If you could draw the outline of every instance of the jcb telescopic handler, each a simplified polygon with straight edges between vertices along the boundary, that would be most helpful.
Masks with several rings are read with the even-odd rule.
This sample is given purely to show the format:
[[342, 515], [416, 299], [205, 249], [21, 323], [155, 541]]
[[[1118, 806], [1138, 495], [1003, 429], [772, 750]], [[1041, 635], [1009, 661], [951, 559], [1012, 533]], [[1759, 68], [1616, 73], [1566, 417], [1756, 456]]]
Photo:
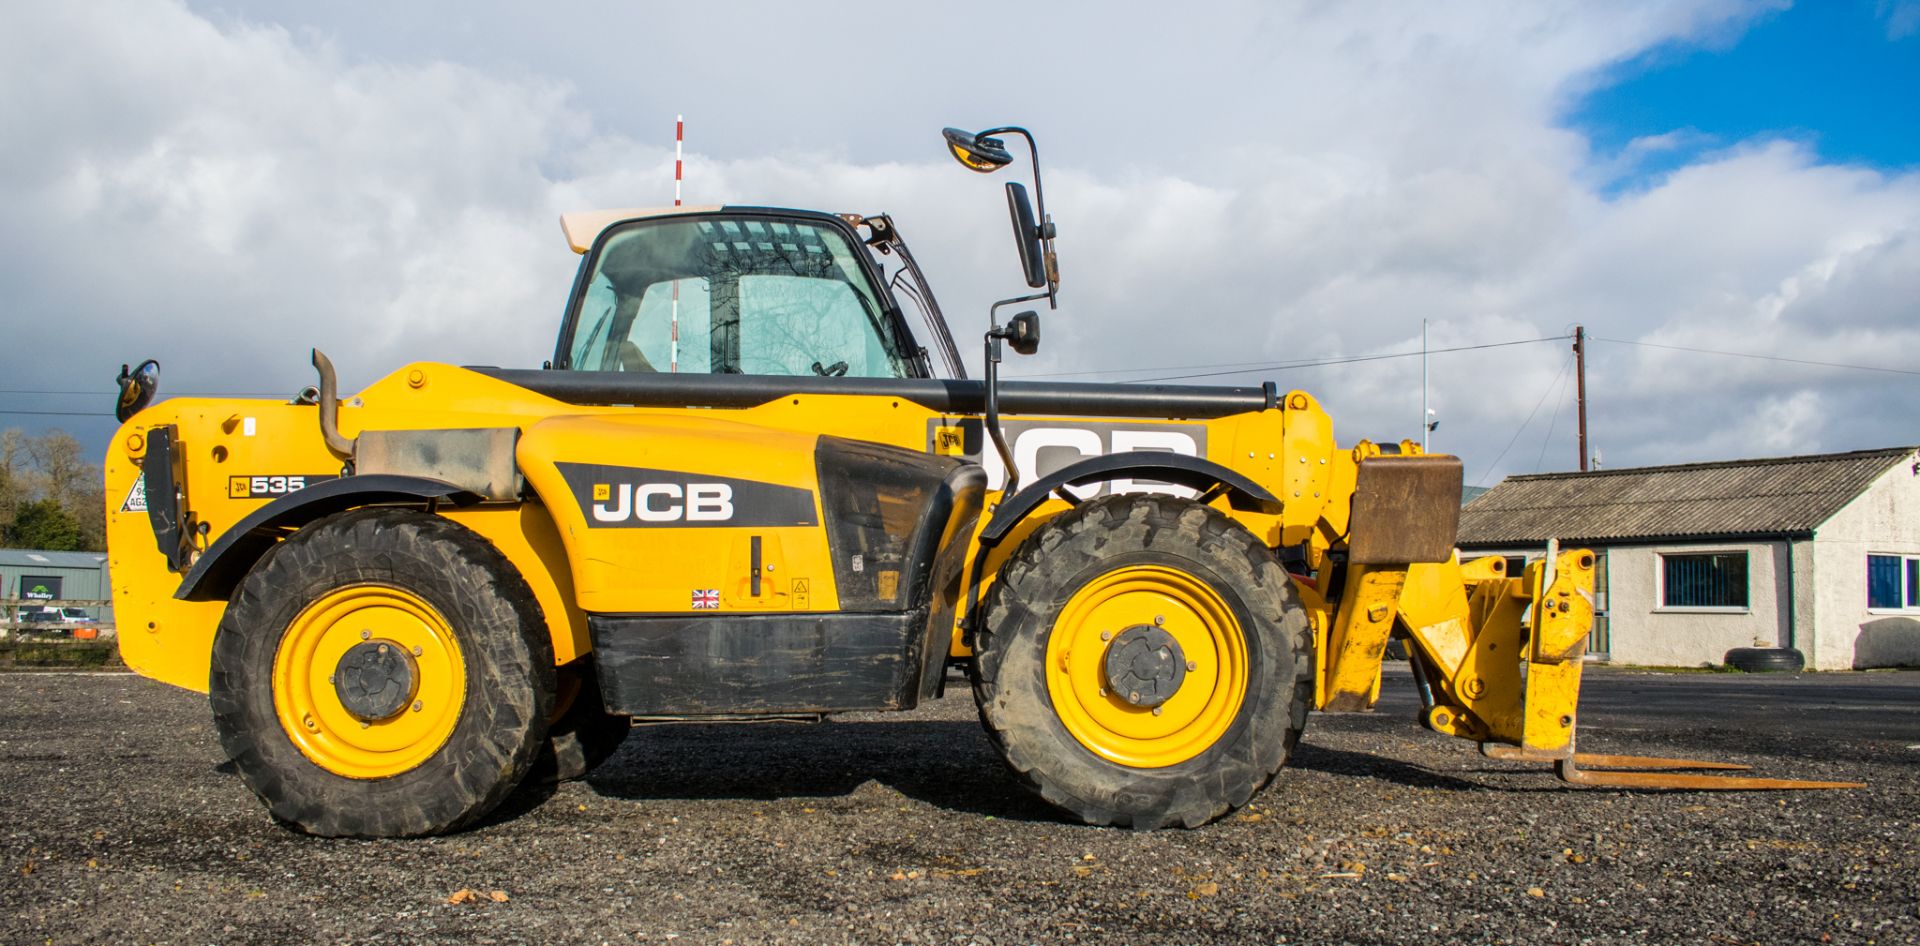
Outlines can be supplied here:
[[[1376, 698], [1388, 638], [1407, 638], [1429, 729], [1480, 743], [1501, 757], [1553, 762], [1568, 781], [1624, 786], [1779, 787], [1794, 783], [1586, 769], [1661, 762], [1576, 755], [1577, 694], [1592, 611], [1593, 555], [1559, 551], [1515, 576], [1496, 558], [1460, 563], [1454, 548], [1462, 465], [1406, 442], [1335, 445], [1330, 418], [1307, 392], [1277, 388], [999, 382], [1002, 346], [1032, 353], [1041, 336], [1034, 311], [999, 319], [1002, 306], [1057, 298], [1058, 273], [1032, 136], [1011, 127], [945, 136], [953, 156], [980, 173], [1013, 163], [1006, 137], [1027, 143], [1038, 213], [1019, 182], [1006, 187], [1027, 294], [993, 306], [983, 381], [969, 381], [933, 296], [889, 217], [729, 206], [569, 213], [561, 224], [581, 263], [551, 362], [536, 371], [414, 362], [342, 401], [329, 360], [313, 352], [319, 382], [288, 401], [155, 398], [157, 365], [121, 373], [121, 427], [105, 460], [114, 597], [125, 661], [142, 675], [208, 693], [219, 736], [242, 777], [282, 822], [320, 835], [411, 836], [455, 830], [483, 816], [525, 780], [577, 777], [610, 753], [634, 721], [812, 719], [840, 711], [907, 710], [940, 693], [949, 666], [965, 668], [991, 741], [1021, 778], [1054, 805], [1091, 824], [1200, 826], [1246, 803], [1287, 761], [1311, 710], [1362, 711]], [[915, 340], [909, 310], [930, 332]]]

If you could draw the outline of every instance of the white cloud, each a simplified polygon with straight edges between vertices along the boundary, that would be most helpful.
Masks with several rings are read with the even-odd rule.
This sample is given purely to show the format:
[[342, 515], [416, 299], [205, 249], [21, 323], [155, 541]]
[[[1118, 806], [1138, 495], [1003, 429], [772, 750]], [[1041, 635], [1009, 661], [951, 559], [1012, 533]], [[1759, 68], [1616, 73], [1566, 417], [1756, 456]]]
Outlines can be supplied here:
[[1898, 40], [1912, 35], [1920, 29], [1920, 0], [1880, 0], [1876, 5], [1877, 12], [1886, 22], [1886, 35], [1889, 40]]
[[[1793, 143], [1740, 143], [1697, 159], [1646, 189], [1607, 198], [1593, 184], [1613, 178], [1555, 118], [1604, 69], [1663, 42], [1732, 36], [1758, 9], [1746, 4], [1204, 5], [1183, 17], [1023, 11], [1023, 33], [1046, 62], [984, 52], [957, 79], [954, 58], [930, 50], [1006, 48], [1002, 19], [849, 10], [820, 25], [775, 7], [602, 8], [586, 36], [533, 29], [522, 8], [473, 6], [452, 23], [412, 10], [287, 7], [284, 28], [162, 2], [17, 6], [0, 15], [0, 115], [17, 133], [0, 140], [0, 286], [9, 334], [59, 358], [7, 356], [10, 387], [104, 386], [119, 362], [160, 356], [172, 391], [289, 391], [308, 382], [305, 348], [327, 348], [352, 386], [416, 358], [532, 366], [547, 357], [574, 265], [553, 222], [560, 210], [664, 203], [670, 196], [670, 115], [690, 114], [689, 199], [892, 212], [929, 273], [970, 361], [991, 300], [1020, 291], [997, 179], [965, 175], [938, 153], [933, 133], [942, 123], [1023, 118], [1042, 136], [1064, 279], [1063, 311], [1049, 317], [1043, 353], [1008, 366], [1016, 375], [1147, 367], [1134, 378], [1196, 373], [1169, 367], [1417, 351], [1422, 317], [1437, 349], [1561, 334], [1577, 322], [1603, 338], [1895, 367], [1916, 342], [1911, 299], [1920, 298], [1920, 177], [1821, 165]], [[1589, 381], [1593, 431], [1611, 466], [1912, 443], [1911, 378], [1595, 342]], [[1563, 411], [1542, 454], [1548, 414], [1566, 402], [1566, 342], [1434, 355], [1435, 447], [1461, 452], [1477, 478], [1539, 403], [1539, 415], [1494, 472], [1565, 468], [1575, 457]], [[1420, 363], [1410, 359], [1211, 379], [1312, 389], [1334, 414], [1341, 439], [1418, 437]], [[708, 45], [632, 39], [728, 35], [726, 56]], [[1645, 140], [1635, 155], [1686, 142]]]

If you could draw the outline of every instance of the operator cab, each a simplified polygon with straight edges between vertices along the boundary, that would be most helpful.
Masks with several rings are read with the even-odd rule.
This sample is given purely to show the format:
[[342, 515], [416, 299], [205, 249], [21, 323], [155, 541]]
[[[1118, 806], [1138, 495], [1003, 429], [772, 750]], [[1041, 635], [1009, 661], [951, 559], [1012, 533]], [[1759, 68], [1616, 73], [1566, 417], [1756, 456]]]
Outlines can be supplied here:
[[561, 370], [586, 371], [890, 378], [931, 377], [925, 353], [914, 344], [896, 303], [853, 227], [841, 217], [821, 213], [754, 208], [673, 208], [653, 211], [613, 211], [565, 215], [562, 222], [572, 246], [585, 255], [552, 365]]

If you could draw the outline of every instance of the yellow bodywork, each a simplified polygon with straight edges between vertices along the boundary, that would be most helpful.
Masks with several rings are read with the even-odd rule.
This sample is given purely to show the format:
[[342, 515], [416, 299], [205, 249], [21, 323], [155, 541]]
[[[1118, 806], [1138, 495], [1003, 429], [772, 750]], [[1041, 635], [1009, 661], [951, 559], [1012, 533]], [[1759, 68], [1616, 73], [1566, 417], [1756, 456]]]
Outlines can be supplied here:
[[[896, 396], [795, 394], [743, 409], [582, 406], [559, 401], [477, 372], [437, 363], [415, 363], [340, 401], [339, 432], [503, 429], [517, 430], [516, 465], [526, 478], [525, 500], [436, 509], [490, 540], [530, 584], [548, 626], [556, 661], [565, 664], [589, 652], [586, 613], [681, 613], [691, 587], [719, 590], [718, 612], [833, 612], [840, 608], [819, 502], [813, 448], [823, 434], [935, 453], [954, 453], [973, 417], [946, 415]], [[1430, 725], [1443, 732], [1548, 751], [1568, 751], [1582, 644], [1591, 619], [1591, 555], [1568, 551], [1543, 587], [1544, 570], [1513, 578], [1499, 573], [1499, 561], [1348, 565], [1339, 590], [1295, 578], [1316, 635], [1316, 704], [1323, 709], [1364, 709], [1377, 697], [1384, 644], [1397, 626], [1411, 638], [1443, 681]], [[138, 673], [186, 688], [207, 690], [210, 649], [226, 603], [175, 599], [182, 575], [170, 570], [135, 495], [149, 428], [174, 424], [195, 548], [201, 550], [273, 498], [343, 471], [321, 437], [316, 406], [290, 403], [175, 398], [145, 409], [120, 430], [105, 460], [111, 574], [124, 658]], [[1224, 496], [1208, 500], [1272, 548], [1302, 548], [1307, 568], [1329, 581], [1344, 547], [1359, 466], [1382, 451], [1371, 443], [1337, 447], [1328, 415], [1303, 391], [1280, 395], [1274, 408], [1212, 419], [1009, 417], [1008, 424], [1125, 427], [1128, 445], [1204, 441], [1200, 454], [1255, 481], [1281, 500], [1278, 511], [1234, 510]], [[569, 489], [581, 485], [611, 513], [634, 514], [616, 485], [564, 465], [607, 464], [774, 484], [810, 494], [814, 525], [660, 530], [589, 528]], [[966, 610], [1022, 538], [1068, 505], [1053, 497], [987, 553], [966, 555], [966, 597], [950, 631], [951, 654], [964, 658]], [[1160, 743], [1151, 731], [1109, 731], [1099, 711], [1074, 715], [1095, 752], [1161, 766], [1192, 747]], [[1203, 701], [1178, 709], [1195, 720], [1232, 718], [1235, 707]], [[748, 531], [762, 538], [763, 579], [751, 594]], [[1207, 612], [1204, 592], [1186, 588], [1188, 612]], [[670, 498], [682, 513], [696, 511], [691, 497]], [[988, 511], [1002, 498], [990, 488]]]

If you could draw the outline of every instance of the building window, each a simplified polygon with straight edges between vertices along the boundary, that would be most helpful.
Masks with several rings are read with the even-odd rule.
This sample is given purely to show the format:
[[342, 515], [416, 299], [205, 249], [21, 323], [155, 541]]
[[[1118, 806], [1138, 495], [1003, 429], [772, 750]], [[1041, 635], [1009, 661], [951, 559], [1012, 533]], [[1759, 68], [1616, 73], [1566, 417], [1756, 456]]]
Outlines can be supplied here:
[[1661, 604], [1667, 608], [1700, 608], [1745, 609], [1749, 606], [1748, 579], [1748, 555], [1746, 552], [1662, 554], [1662, 581]]
[[1882, 555], [1868, 555], [1868, 609], [1883, 610], [1920, 609], [1920, 556]]

